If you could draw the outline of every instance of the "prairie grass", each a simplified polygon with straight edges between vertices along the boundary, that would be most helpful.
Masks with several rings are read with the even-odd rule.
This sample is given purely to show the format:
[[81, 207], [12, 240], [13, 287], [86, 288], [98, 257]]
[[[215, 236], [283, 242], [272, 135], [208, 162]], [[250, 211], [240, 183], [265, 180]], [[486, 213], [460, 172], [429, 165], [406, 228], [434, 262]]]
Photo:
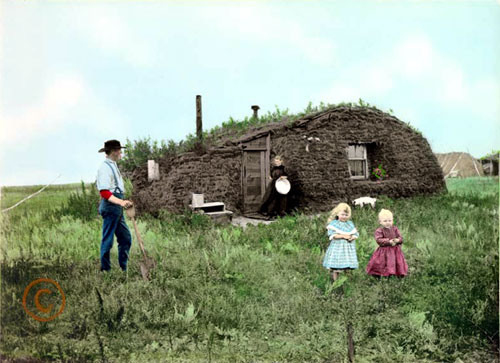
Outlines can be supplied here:
[[452, 193], [458, 194], [485, 195], [493, 195], [497, 192], [499, 187], [498, 182], [498, 177], [488, 176], [479, 177], [478, 176], [461, 179], [462, 178], [451, 178], [447, 179], [447, 184], [448, 190]]
[[[61, 215], [52, 207], [65, 205], [60, 194], [38, 196], [18, 207], [15, 213], [1, 214], [1, 354], [11, 357], [31, 357], [51, 361], [161, 362], [347, 362], [346, 323], [353, 325], [356, 362], [496, 362], [498, 357], [498, 245], [498, 178], [484, 178], [485, 182], [472, 179], [447, 180], [450, 193], [428, 197], [416, 197], [395, 200], [381, 196], [375, 209], [354, 207], [352, 220], [361, 234], [356, 244], [360, 268], [333, 285], [321, 263], [328, 244], [325, 227], [327, 215], [311, 216], [299, 214], [282, 218], [269, 225], [241, 227], [214, 225], [202, 215], [178, 215], [162, 212], [159, 218], [144, 216], [137, 221], [148, 252], [158, 263], [150, 282], [143, 282], [139, 268], [141, 254], [134, 236], [127, 273], [118, 269], [116, 246], [111, 252], [112, 272], [103, 275], [98, 271], [101, 221], [97, 218], [85, 221], [70, 215]], [[382, 208], [390, 209], [404, 238], [403, 249], [411, 272], [405, 279], [374, 280], [363, 271], [376, 246], [373, 236], [377, 223], [377, 212]], [[38, 322], [27, 315], [22, 306], [23, 291], [29, 283], [39, 277], [48, 277], [58, 282], [66, 294], [66, 308], [60, 316], [49, 322]], [[4, 188], [5, 208], [32, 191]], [[44, 303], [60, 304], [56, 296], [46, 296]], [[76, 185], [58, 191], [66, 198]]]
[[[32, 211], [37, 210], [53, 210], [58, 208], [67, 201], [68, 196], [73, 192], [79, 191], [81, 188], [81, 183], [74, 183], [68, 184], [51, 185], [39, 194], [27, 200], [9, 212], [9, 215], [16, 215], [21, 214], [28, 210]], [[0, 201], [0, 209], [3, 210], [12, 206], [26, 197], [40, 190], [45, 185], [35, 185], [33, 186], [6, 186], [2, 187], [2, 197]], [[92, 186], [89, 182], [86, 186]]]

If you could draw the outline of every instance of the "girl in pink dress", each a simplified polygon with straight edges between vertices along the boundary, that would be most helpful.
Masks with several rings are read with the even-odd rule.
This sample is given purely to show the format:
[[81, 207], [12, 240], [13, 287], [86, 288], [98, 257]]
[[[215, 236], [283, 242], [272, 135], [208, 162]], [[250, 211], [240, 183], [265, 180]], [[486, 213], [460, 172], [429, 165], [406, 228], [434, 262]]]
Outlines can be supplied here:
[[372, 256], [366, 268], [367, 273], [376, 277], [393, 275], [401, 277], [407, 275], [408, 267], [406, 262], [400, 245], [403, 243], [403, 238], [398, 228], [392, 225], [393, 223], [393, 215], [388, 209], [382, 209], [379, 214], [379, 222], [382, 227], [377, 228], [375, 232], [375, 237], [376, 241], [379, 246]]

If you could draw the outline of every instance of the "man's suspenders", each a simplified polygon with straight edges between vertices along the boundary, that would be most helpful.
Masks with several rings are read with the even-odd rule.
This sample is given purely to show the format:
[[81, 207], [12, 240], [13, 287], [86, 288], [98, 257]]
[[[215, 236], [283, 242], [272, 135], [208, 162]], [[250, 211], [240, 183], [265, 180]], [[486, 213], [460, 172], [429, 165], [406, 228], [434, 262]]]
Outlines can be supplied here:
[[118, 185], [119, 185], [118, 180], [118, 179], [115, 172], [113, 168], [110, 164], [106, 162], [107, 165], [111, 168], [115, 181], [116, 185], [114, 193], [115, 191], [116, 193], [116, 189], [118, 189], [120, 193], [124, 193], [125, 192], [121, 190]]

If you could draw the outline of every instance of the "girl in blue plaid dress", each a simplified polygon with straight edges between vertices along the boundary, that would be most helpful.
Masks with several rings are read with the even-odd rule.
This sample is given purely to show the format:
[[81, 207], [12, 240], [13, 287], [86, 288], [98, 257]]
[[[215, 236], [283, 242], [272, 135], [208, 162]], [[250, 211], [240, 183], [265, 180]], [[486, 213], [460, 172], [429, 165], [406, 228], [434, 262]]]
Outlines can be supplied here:
[[331, 242], [326, 252], [323, 262], [323, 266], [331, 271], [331, 277], [334, 282], [338, 277], [338, 273], [340, 272], [358, 268], [358, 263], [354, 241], [359, 237], [359, 234], [350, 218], [351, 216], [351, 209], [347, 203], [339, 203], [332, 211], [328, 219], [327, 229], [329, 238]]

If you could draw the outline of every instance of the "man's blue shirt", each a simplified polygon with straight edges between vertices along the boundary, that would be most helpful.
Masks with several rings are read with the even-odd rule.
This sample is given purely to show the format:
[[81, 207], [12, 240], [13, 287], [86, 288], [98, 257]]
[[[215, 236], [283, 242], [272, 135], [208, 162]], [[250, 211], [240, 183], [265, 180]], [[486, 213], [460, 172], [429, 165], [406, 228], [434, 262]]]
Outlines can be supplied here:
[[[118, 169], [116, 162], [108, 158], [106, 158], [102, 163], [99, 168], [97, 173], [96, 184], [99, 191], [104, 190], [108, 190], [115, 193], [116, 185], [121, 190], [121, 194], [125, 192], [123, 179]], [[118, 181], [118, 186], [117, 184], [111, 168], [115, 171], [116, 178]]]

